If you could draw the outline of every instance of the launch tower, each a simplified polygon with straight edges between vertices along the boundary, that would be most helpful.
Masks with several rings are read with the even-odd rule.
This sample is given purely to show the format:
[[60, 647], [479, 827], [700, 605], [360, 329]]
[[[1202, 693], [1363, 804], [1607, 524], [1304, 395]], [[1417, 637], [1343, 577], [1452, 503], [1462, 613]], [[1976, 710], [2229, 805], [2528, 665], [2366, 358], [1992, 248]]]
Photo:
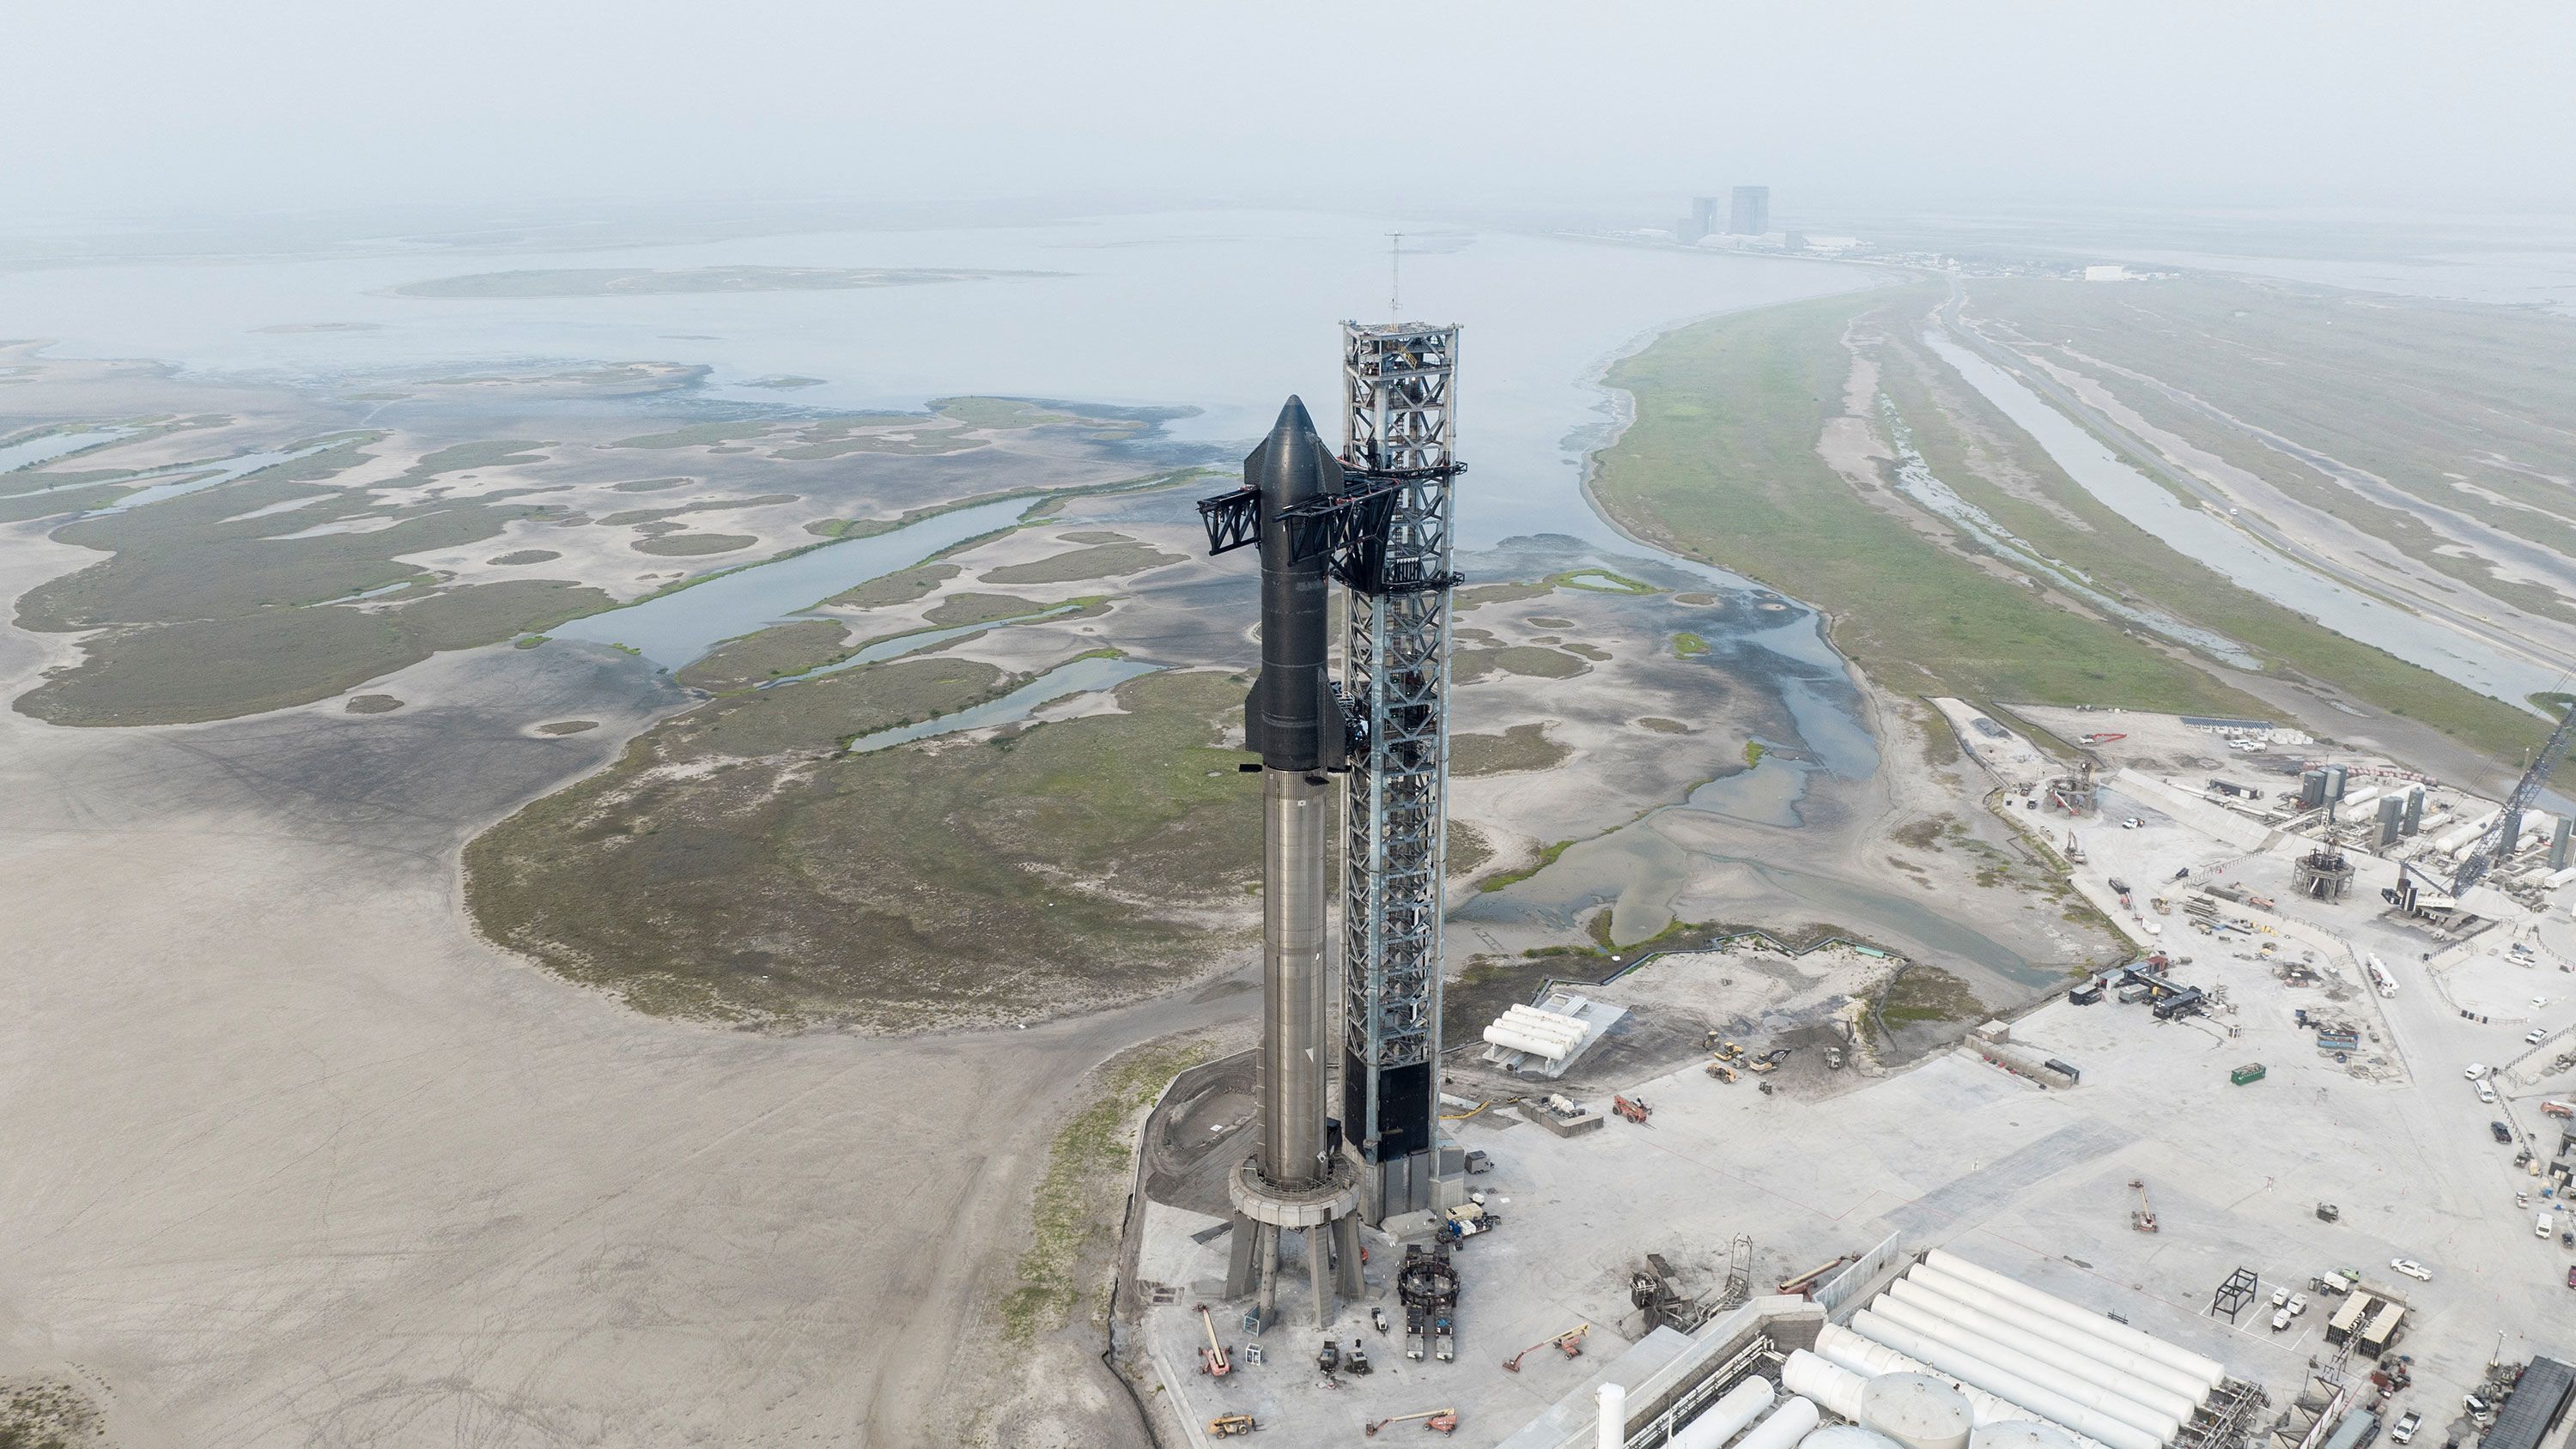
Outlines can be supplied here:
[[1452, 403], [1458, 327], [1345, 322], [1342, 329], [1345, 403], [1344, 492], [1363, 504], [1333, 573], [1348, 589], [1343, 681], [1354, 718], [1346, 787], [1343, 1004], [1340, 1120], [1363, 1162], [1363, 1213], [1372, 1223], [1435, 1207], [1445, 856], [1453, 481], [1465, 468], [1454, 456]]

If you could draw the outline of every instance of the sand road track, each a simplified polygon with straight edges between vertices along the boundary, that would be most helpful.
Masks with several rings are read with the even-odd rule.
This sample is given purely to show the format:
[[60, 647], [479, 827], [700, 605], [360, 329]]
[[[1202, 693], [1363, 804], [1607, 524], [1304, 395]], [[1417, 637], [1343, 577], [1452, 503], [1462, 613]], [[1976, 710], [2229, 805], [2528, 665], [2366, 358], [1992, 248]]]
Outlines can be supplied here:
[[[1211, 1019], [1217, 1008], [1173, 1000], [1021, 1032], [894, 1040], [835, 1035], [772, 1038], [645, 1019], [481, 945], [456, 904], [458, 848], [473, 831], [617, 750], [664, 688], [632, 661], [496, 649], [441, 656], [373, 686], [410, 701], [394, 714], [348, 715], [338, 701], [226, 723], [147, 730], [67, 730], [0, 713], [0, 1103], [0, 1369], [74, 1365], [109, 1385], [110, 1427], [126, 1446], [902, 1445], [949, 1441], [930, 1411], [974, 1316], [979, 1275], [1008, 1270], [1026, 1229], [1030, 1190], [1081, 1074], [1123, 1045]], [[70, 653], [64, 642], [0, 630], [0, 685], [12, 696]], [[0, 598], [76, 560], [55, 545], [0, 538]], [[533, 727], [570, 716], [604, 721], [597, 731], [547, 738]]]

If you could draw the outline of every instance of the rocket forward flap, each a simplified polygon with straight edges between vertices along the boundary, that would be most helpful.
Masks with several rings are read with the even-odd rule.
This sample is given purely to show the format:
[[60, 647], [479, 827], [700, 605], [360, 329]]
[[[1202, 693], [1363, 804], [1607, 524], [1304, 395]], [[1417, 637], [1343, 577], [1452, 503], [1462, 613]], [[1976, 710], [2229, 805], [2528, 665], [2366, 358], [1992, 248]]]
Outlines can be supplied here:
[[1317, 434], [1300, 399], [1289, 398], [1269, 436], [1245, 458], [1244, 483], [1259, 494], [1259, 551], [1262, 565], [1261, 670], [1245, 708], [1246, 748], [1261, 755], [1265, 768], [1283, 770], [1336, 769], [1345, 762], [1344, 733], [1340, 709], [1327, 671], [1329, 582], [1321, 556], [1297, 559], [1289, 541], [1289, 510], [1342, 489], [1342, 469]]

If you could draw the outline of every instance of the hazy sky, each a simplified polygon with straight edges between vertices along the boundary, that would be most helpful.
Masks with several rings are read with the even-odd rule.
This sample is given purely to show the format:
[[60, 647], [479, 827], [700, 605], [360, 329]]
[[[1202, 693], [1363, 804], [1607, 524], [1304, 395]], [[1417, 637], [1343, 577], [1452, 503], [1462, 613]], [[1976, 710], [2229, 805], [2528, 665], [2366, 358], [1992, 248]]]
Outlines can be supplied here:
[[1348, 199], [1374, 205], [1409, 190], [1433, 205], [1663, 196], [1751, 180], [1844, 205], [2085, 201], [2576, 209], [2576, 4], [2109, 0], [1690, 4], [1648, 0], [1446, 3], [1070, 3], [633, 0], [225, 0], [10, 5], [8, 77], [0, 98], [0, 190], [21, 222], [54, 214], [546, 197], [825, 196], [906, 201], [1110, 190], [1253, 201]]

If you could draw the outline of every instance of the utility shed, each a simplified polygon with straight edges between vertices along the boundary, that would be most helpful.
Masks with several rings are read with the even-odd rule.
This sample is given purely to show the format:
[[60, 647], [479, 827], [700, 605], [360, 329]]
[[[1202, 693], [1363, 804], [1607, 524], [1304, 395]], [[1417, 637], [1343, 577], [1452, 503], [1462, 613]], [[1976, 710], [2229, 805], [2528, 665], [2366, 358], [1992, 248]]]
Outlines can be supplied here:
[[2326, 1333], [2326, 1342], [2330, 1345], [2341, 1345], [2350, 1337], [2365, 1313], [2369, 1311], [2375, 1301], [2369, 1294], [2356, 1292], [2347, 1298], [2344, 1304], [2329, 1322]]
[[2324, 1444], [2324, 1449], [2365, 1449], [2375, 1438], [2381, 1425], [2377, 1416], [2368, 1410], [2356, 1409], [2347, 1414]]
[[2334, 1432], [2326, 1441], [2326, 1449], [2370, 1449], [2370, 1440], [2380, 1437], [2380, 1417], [2365, 1408], [2356, 1408], [2334, 1427]]
[[2576, 1369], [2551, 1358], [2535, 1356], [2499, 1410], [2495, 1424], [2482, 1437], [2479, 1449], [2537, 1449], [2567, 1408], [2571, 1395], [2576, 1393]]
[[2357, 1341], [2364, 1352], [2373, 1356], [2383, 1353], [2393, 1344], [2405, 1311], [2402, 1305], [2392, 1302], [2383, 1302], [2356, 1335]]

